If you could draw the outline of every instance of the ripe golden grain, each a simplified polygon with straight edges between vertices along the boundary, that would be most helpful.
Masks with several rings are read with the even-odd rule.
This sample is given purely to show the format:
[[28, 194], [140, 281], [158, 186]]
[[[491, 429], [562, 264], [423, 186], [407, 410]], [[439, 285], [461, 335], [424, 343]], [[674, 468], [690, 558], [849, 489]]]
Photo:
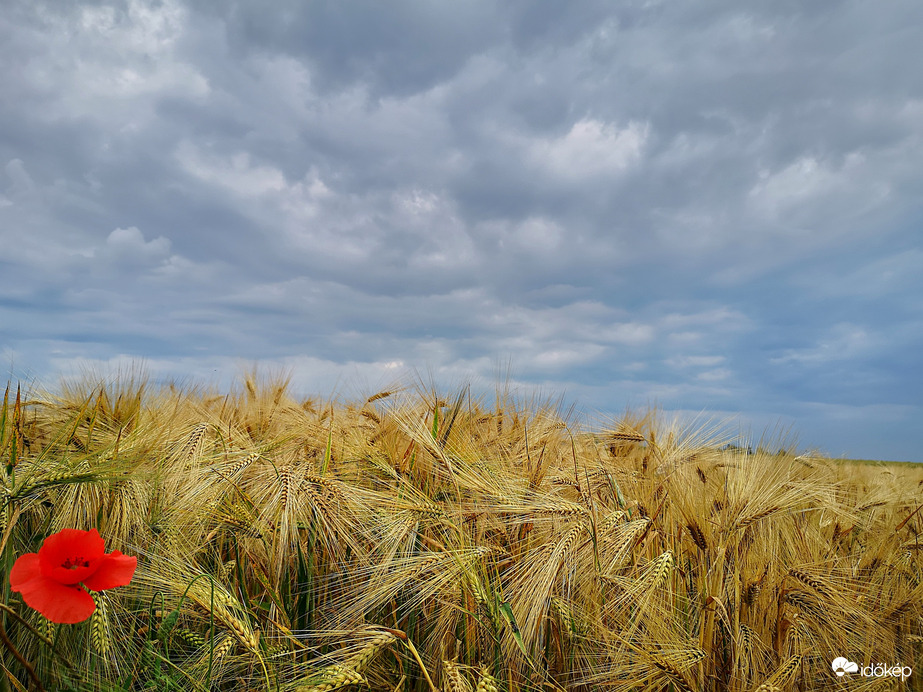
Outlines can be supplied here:
[[382, 631], [375, 634], [363, 647], [358, 654], [348, 659], [347, 663], [349, 667], [357, 671], [362, 671], [375, 656], [384, 648], [392, 644], [396, 639], [395, 635], [385, 631]]
[[190, 599], [206, 612], [213, 612], [214, 616], [233, 631], [241, 643], [252, 652], [259, 652], [259, 637], [242, 615], [244, 611], [242, 605], [219, 584], [215, 584], [214, 593], [214, 609], [210, 611], [210, 605], [212, 597], [211, 588], [203, 582], [197, 582], [188, 592]]
[[539, 506], [532, 506], [528, 508], [528, 513], [539, 515], [548, 515], [570, 517], [578, 515], [587, 515], [588, 511], [585, 506], [560, 500], [556, 500]]
[[466, 678], [463, 676], [457, 663], [450, 661], [444, 660], [443, 664], [445, 687], [446, 692], [470, 692], [471, 688]]
[[799, 569], [790, 569], [789, 574], [804, 584], [809, 586], [822, 595], [832, 600], [835, 599], [835, 595], [831, 587], [819, 579]]
[[638, 432], [624, 429], [609, 433], [608, 438], [612, 440], [619, 441], [644, 442], [646, 438]]
[[[233, 636], [225, 635], [215, 644], [211, 657], [213, 666], [219, 666], [226, 656], [228, 656], [235, 646], [235, 639]], [[207, 667], [210, 653], [207, 651], [202, 654], [197, 663], [197, 668]]]
[[499, 685], [497, 680], [490, 672], [486, 666], [482, 666], [480, 670], [479, 678], [476, 689], [476, 692], [499, 692]]
[[260, 454], [257, 452], [251, 452], [246, 458], [235, 464], [221, 471], [224, 476], [228, 478], [234, 478], [239, 473], [250, 466], [253, 463], [260, 458]]
[[758, 692], [766, 692], [770, 690], [782, 689], [796, 673], [802, 664], [803, 656], [799, 655], [794, 655], [783, 662], [757, 689]]
[[742, 657], [749, 656], [753, 649], [754, 642], [756, 638], [756, 634], [750, 627], [745, 624], [741, 624], [739, 630], [740, 634], [739, 641], [739, 649]]
[[748, 606], [752, 606], [761, 593], [764, 580], [766, 576], [766, 571], [763, 575], [756, 580], [747, 584], [743, 590], [742, 599], [744, 604]]
[[708, 546], [704, 535], [701, 529], [695, 521], [691, 519], [687, 526], [690, 536], [698, 548], [704, 552], [707, 552]]
[[658, 588], [665, 582], [667, 577], [673, 569], [674, 565], [673, 553], [670, 551], [666, 551], [655, 559], [650, 568], [650, 588], [654, 589]]
[[211, 426], [207, 423], [203, 422], [195, 426], [195, 427], [189, 435], [185, 444], [179, 456], [185, 459], [197, 459], [202, 450], [205, 435]]
[[774, 506], [755, 514], [740, 520], [737, 525], [738, 529], [742, 530], [755, 523], [774, 514], [782, 508], [778, 506]]
[[297, 682], [292, 685], [290, 689], [294, 692], [330, 692], [351, 685], [361, 685], [367, 682], [361, 674], [347, 666], [337, 664], [333, 664], [322, 669], [318, 674], [309, 677], [307, 681], [301, 684]]
[[656, 656], [651, 656], [650, 660], [656, 668], [666, 674], [669, 678], [678, 688], [684, 692], [695, 692], [692, 682], [689, 678], [671, 662], [664, 658]]
[[808, 592], [801, 590], [790, 590], [785, 593], [784, 601], [798, 608], [805, 613], [810, 615], [816, 619], [823, 620], [827, 617], [827, 610], [812, 596]]
[[[732, 464], [712, 464], [732, 454], [658, 430], [654, 418], [614, 425], [614, 434], [581, 435], [547, 411], [528, 412], [505, 398], [492, 410], [473, 401], [453, 418], [433, 410], [436, 393], [384, 413], [364, 404], [348, 408], [288, 400], [279, 389], [261, 393], [255, 383], [236, 400], [173, 393], [133, 417], [131, 426], [101, 418], [91, 435], [83, 410], [63, 428], [38, 410], [34, 448], [44, 457], [18, 459], [15, 484], [0, 473], [0, 507], [22, 514], [7, 536], [16, 550], [36, 549], [41, 531], [97, 523], [108, 543], [145, 560], [133, 584], [103, 606], [86, 628], [93, 652], [108, 651], [107, 666], [96, 666], [80, 687], [118, 686], [106, 673], [130, 673], [136, 661], [115, 659], [115, 652], [141, 651], [151, 636], [144, 615], [151, 602], [166, 610], [191, 583], [180, 623], [149, 652], [170, 677], [182, 670], [202, 681], [213, 645], [212, 687], [230, 692], [279, 690], [327, 691], [369, 681], [368, 690], [425, 689], [426, 665], [443, 672], [443, 689], [475, 686], [479, 692], [528, 690], [710, 689], [743, 692], [762, 682], [763, 689], [836, 689], [829, 669], [813, 670], [820, 651], [862, 652], [872, 660], [898, 660], [920, 649], [920, 515], [911, 515], [918, 471], [906, 468], [885, 479], [881, 471], [818, 461], [807, 467], [787, 454], [734, 454]], [[35, 637], [16, 632], [51, 690], [65, 685]], [[361, 629], [365, 622], [402, 628], [420, 655], [412, 660], [382, 628]], [[58, 651], [78, 661], [84, 650], [69, 633], [59, 632]], [[812, 655], [803, 681], [783, 663]], [[337, 460], [318, 472], [329, 441]], [[215, 575], [215, 603], [204, 575]], [[218, 638], [211, 642], [211, 608]]]
[[291, 472], [289, 468], [285, 468], [280, 471], [278, 480], [279, 484], [279, 504], [283, 511], [288, 507], [291, 482]]

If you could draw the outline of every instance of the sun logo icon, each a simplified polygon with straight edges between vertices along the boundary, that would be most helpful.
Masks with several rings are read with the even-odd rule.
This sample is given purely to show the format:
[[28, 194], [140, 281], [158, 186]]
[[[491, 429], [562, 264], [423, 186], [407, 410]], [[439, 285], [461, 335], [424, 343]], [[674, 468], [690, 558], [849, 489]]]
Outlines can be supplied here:
[[832, 661], [832, 669], [838, 677], [842, 677], [847, 673], [853, 673], [858, 672], [859, 668], [857, 664], [848, 660], [844, 657], [838, 657]]

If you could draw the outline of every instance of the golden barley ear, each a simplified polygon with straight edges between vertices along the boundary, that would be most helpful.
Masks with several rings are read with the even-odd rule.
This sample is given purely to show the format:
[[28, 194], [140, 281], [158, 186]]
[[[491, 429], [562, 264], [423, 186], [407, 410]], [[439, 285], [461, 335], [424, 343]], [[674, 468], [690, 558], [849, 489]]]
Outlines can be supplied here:
[[666, 675], [666, 676], [676, 687], [684, 692], [697, 692], [692, 682], [674, 663], [665, 658], [651, 655], [649, 658], [654, 667]]
[[648, 607], [652, 595], [663, 586], [674, 567], [675, 563], [672, 551], [666, 551], [645, 566], [638, 578], [630, 580], [621, 594], [606, 605], [607, 611], [615, 613], [627, 607]]
[[739, 674], [746, 679], [752, 664], [756, 634], [748, 625], [740, 624], [739, 633], [735, 654], [735, 666]]
[[780, 690], [784, 688], [795, 675], [801, 667], [803, 660], [803, 656], [799, 655], [794, 655], [784, 661], [761, 685], [756, 688], [756, 692], [766, 692], [770, 690]]
[[390, 632], [382, 630], [373, 633], [373, 636], [365, 643], [360, 651], [355, 655], [347, 659], [346, 663], [351, 668], [359, 672], [363, 671], [372, 659], [396, 640], [396, 636]]
[[606, 529], [602, 537], [600, 551], [600, 559], [602, 563], [602, 569], [604, 573], [609, 573], [621, 568], [628, 559], [641, 537], [651, 524], [650, 518], [641, 518], [630, 521], [626, 524], [605, 522]]
[[201, 422], [193, 428], [179, 453], [179, 458], [184, 461], [190, 461], [194, 462], [198, 461], [205, 444], [205, 436], [211, 426], [205, 422]]
[[[188, 590], [188, 596], [196, 605], [207, 613], [212, 612], [215, 618], [229, 628], [241, 643], [250, 651], [254, 653], [259, 653], [259, 637], [252, 625], [243, 606], [222, 584], [211, 581], [198, 580]], [[212, 583], [215, 589], [212, 595]], [[210, 607], [214, 599], [214, 608]]]
[[471, 692], [471, 686], [467, 679], [462, 673], [458, 664], [452, 661], [443, 660], [443, 667], [444, 687], [446, 692]]
[[498, 681], [491, 673], [487, 666], [482, 666], [479, 673], [479, 677], [476, 689], [476, 692], [499, 692], [499, 685]]
[[213, 675], [213, 679], [220, 674], [221, 670], [225, 667], [226, 661], [237, 645], [237, 640], [233, 635], [216, 633], [216, 640], [213, 648], [209, 648], [207, 642], [205, 649], [188, 669], [195, 679], [204, 679], [210, 663]]
[[789, 574], [801, 582], [813, 588], [818, 593], [833, 601], [837, 600], [837, 595], [830, 586], [820, 579], [811, 575], [804, 571], [794, 568], [789, 570]]
[[479, 655], [482, 660], [490, 660], [494, 658], [502, 629], [501, 617], [498, 609], [496, 596], [486, 588], [478, 575], [473, 571], [466, 576], [473, 597], [478, 608], [477, 616], [477, 640]]
[[587, 619], [577, 614], [574, 609], [573, 604], [558, 596], [554, 596], [551, 600], [551, 609], [558, 619], [564, 632], [571, 636], [581, 637], [586, 635], [590, 631], [591, 627]]
[[781, 507], [777, 506], [773, 506], [757, 513], [744, 517], [740, 519], [737, 525], [737, 529], [741, 531], [754, 524], [772, 515], [781, 510]]
[[827, 618], [827, 614], [826, 610], [818, 600], [810, 594], [802, 590], [794, 589], [786, 592], [784, 598], [785, 602], [798, 608], [804, 613], [809, 615], [816, 619], [823, 621]]
[[704, 552], [708, 552], [708, 545], [706, 540], [704, 534], [698, 524], [694, 519], [691, 519], [687, 525], [687, 527], [690, 536], [697, 547]]
[[299, 682], [297, 681], [287, 688], [293, 692], [331, 692], [352, 685], [360, 685], [367, 684], [366, 679], [354, 669], [342, 664], [332, 664]]
[[763, 581], [765, 577], [765, 573], [760, 578], [747, 584], [743, 589], [742, 598], [743, 603], [748, 606], [752, 606], [755, 602], [762, 590]]
[[557, 540], [551, 540], [538, 550], [534, 551], [515, 567], [515, 573], [511, 578], [512, 585], [509, 592], [509, 598], [524, 645], [528, 649], [539, 646], [544, 630], [548, 607], [555, 588], [555, 583], [565, 566], [576, 564], [576, 553], [588, 544], [587, 527], [581, 522], [575, 522], [568, 530], [557, 535]]

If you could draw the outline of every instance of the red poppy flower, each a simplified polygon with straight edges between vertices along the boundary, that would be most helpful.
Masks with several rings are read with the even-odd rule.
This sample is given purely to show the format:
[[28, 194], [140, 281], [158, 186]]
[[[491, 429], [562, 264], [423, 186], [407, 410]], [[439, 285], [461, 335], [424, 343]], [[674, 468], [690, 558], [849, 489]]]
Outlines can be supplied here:
[[96, 591], [127, 585], [131, 580], [137, 567], [137, 558], [125, 556], [118, 551], [106, 554], [104, 541], [96, 529], [88, 531], [65, 529], [46, 538], [38, 553], [29, 553], [18, 557], [10, 572], [11, 590], [21, 593], [25, 603], [54, 623], [76, 623], [88, 619], [96, 609], [93, 598], [80, 584], [91, 590]]

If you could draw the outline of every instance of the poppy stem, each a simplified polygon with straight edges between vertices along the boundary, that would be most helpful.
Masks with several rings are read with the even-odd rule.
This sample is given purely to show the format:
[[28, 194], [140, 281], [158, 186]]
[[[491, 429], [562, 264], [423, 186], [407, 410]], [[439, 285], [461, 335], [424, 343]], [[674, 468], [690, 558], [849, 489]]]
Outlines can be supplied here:
[[8, 637], [5, 628], [0, 620], [0, 640], [3, 644], [12, 654], [25, 669], [35, 685], [40, 692], [45, 692], [44, 688], [33, 667], [22, 655], [15, 647], [11, 640]]

